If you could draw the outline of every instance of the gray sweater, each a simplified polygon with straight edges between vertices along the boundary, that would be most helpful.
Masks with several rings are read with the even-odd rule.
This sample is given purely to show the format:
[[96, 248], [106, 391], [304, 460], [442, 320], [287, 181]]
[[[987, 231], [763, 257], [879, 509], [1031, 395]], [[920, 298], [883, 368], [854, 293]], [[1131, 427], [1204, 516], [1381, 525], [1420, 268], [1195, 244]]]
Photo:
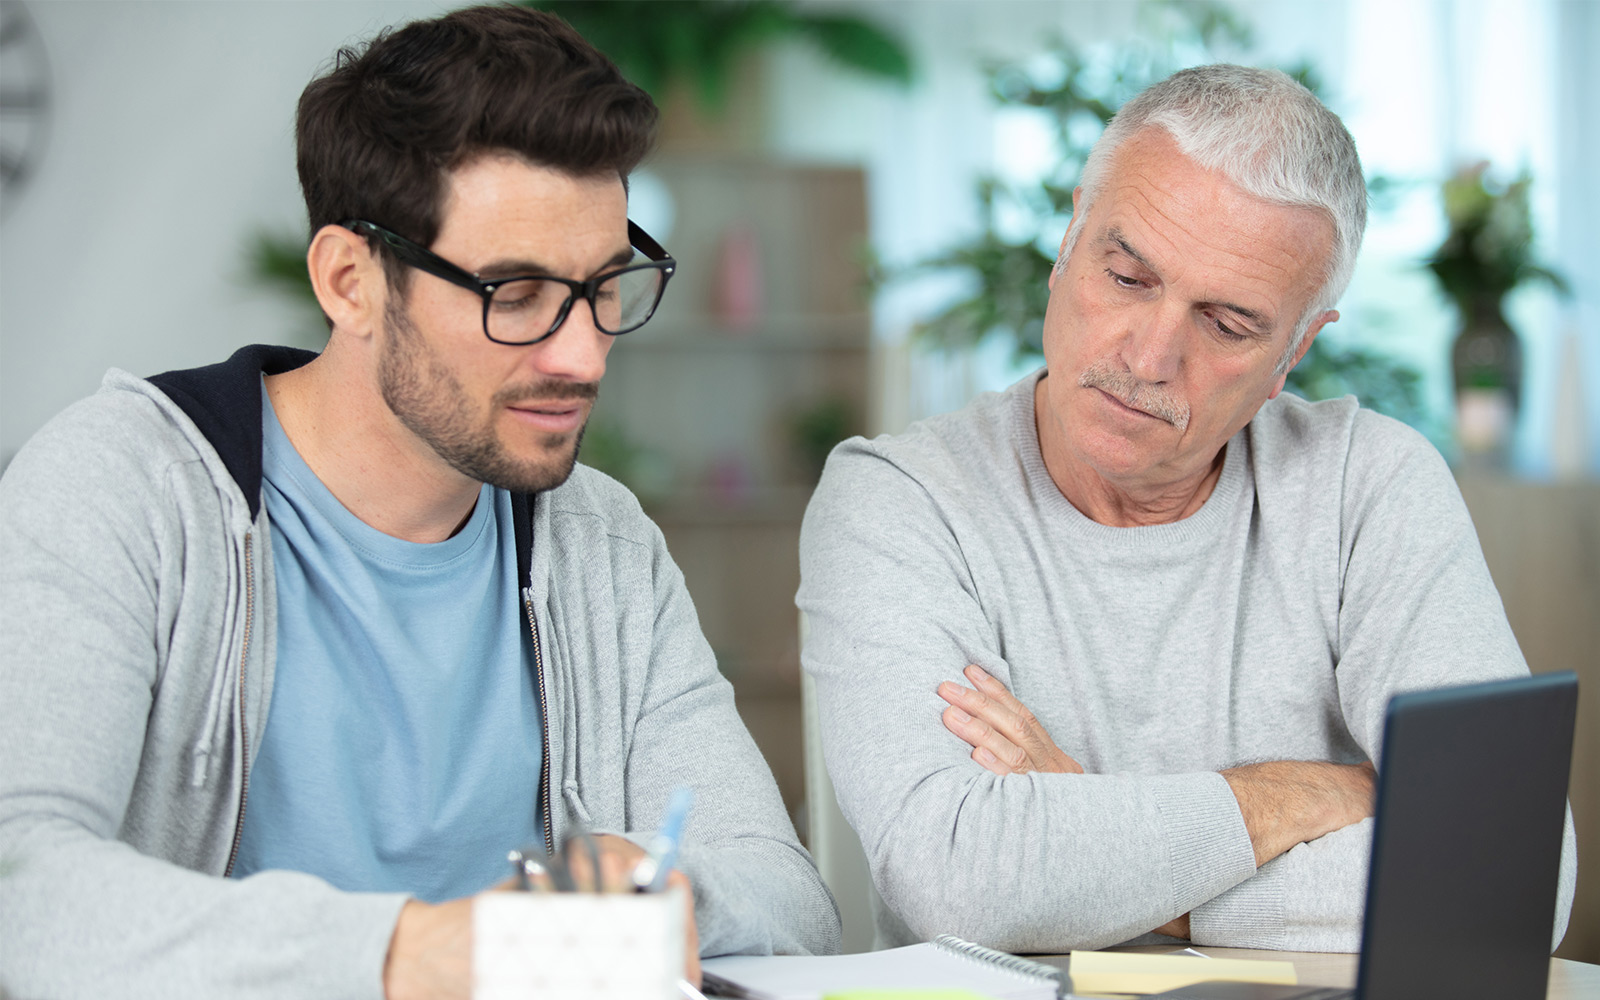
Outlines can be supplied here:
[[[162, 376], [162, 388], [113, 370], [100, 393], [67, 409], [30, 440], [0, 481], [0, 949], [0, 990], [21, 997], [380, 997], [382, 965], [403, 895], [340, 892], [310, 875], [279, 871], [225, 880], [272, 689], [275, 627], [270, 525], [259, 501], [260, 371], [230, 371], [226, 385], [256, 387], [220, 404], [239, 415], [201, 431], [193, 399], [217, 388]], [[693, 881], [702, 953], [826, 952], [838, 949], [837, 912], [784, 812], [769, 771], [742, 724], [660, 533], [621, 485], [580, 465], [566, 484], [533, 499], [525, 605], [537, 624], [548, 707], [548, 793], [556, 843], [578, 818], [596, 831], [648, 837], [675, 785], [691, 784], [697, 792], [679, 865]], [[250, 447], [256, 448], [254, 491], [249, 485]]]
[[[1119, 944], [1190, 911], [1193, 941], [1203, 944], [1302, 950], [1357, 950], [1371, 820], [1295, 848], [1258, 869], [1238, 806], [1219, 770], [1255, 760], [1376, 760], [1387, 698], [1399, 691], [1527, 673], [1459, 494], [1440, 455], [1411, 429], [1343, 400], [1312, 404], [1287, 394], [1270, 403], [1227, 445], [1224, 469], [1211, 497], [1192, 517], [1167, 525], [1114, 529], [1085, 518], [1054, 486], [1040, 454], [1031, 401], [1038, 374], [955, 413], [920, 422], [900, 436], [849, 440], [835, 450], [804, 520], [799, 605], [810, 621], [803, 665], [816, 681], [827, 762], [843, 811], [860, 835], [878, 890], [895, 915], [880, 927], [891, 942], [948, 932], [1006, 950], [1045, 952]], [[969, 747], [942, 726], [936, 686], [975, 662], [1009, 686], [1088, 773], [995, 776], [968, 759]], [[1569, 814], [1559, 894], [1558, 941], [1570, 910], [1576, 865]]]

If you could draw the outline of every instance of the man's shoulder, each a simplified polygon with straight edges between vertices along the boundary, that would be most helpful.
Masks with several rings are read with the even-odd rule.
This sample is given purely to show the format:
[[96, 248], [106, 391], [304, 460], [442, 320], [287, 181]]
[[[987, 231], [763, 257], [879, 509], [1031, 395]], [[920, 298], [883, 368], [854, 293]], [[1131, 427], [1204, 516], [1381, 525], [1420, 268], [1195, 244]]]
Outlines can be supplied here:
[[221, 537], [233, 528], [248, 528], [247, 507], [216, 455], [186, 417], [145, 380], [114, 370], [108, 374], [99, 393], [74, 403], [55, 416], [23, 446], [0, 478], [0, 532], [6, 545], [28, 538], [28, 545], [46, 544], [63, 559], [89, 565], [111, 553], [135, 561], [155, 559], [162, 538]]
[[107, 488], [123, 492], [151, 474], [158, 474], [172, 463], [194, 461], [200, 458], [192, 435], [185, 433], [181, 420], [147, 381], [114, 368], [107, 373], [98, 392], [70, 404], [44, 424], [19, 451], [7, 471], [7, 479], [44, 477], [88, 485], [95, 480], [104, 480]]
[[1417, 431], [1395, 419], [1361, 405], [1353, 395], [1314, 402], [1284, 391], [1261, 408], [1250, 423], [1252, 447], [1257, 451], [1280, 451], [1286, 459], [1294, 454], [1353, 453], [1355, 458], [1368, 458], [1369, 454], [1398, 450], [1412, 453], [1419, 450], [1434, 451], [1434, 447]]
[[607, 474], [581, 463], [575, 464], [568, 480], [547, 492], [545, 499], [549, 506], [552, 531], [597, 530], [616, 540], [650, 546], [659, 531], [630, 489]]
[[1437, 456], [1437, 451], [1422, 434], [1402, 422], [1361, 406], [1354, 395], [1313, 402], [1286, 392], [1264, 405], [1249, 425], [1252, 448], [1258, 471], [1284, 470], [1309, 465], [1334, 473], [1340, 468], [1411, 461], [1423, 455]]
[[203, 464], [214, 488], [244, 496], [253, 516], [259, 489], [261, 450], [259, 383], [262, 375], [298, 366], [316, 355], [306, 351], [258, 345], [239, 349], [225, 361], [204, 367], [170, 371], [144, 378], [113, 368], [105, 374], [98, 392], [71, 404], [46, 423], [22, 448], [7, 471], [21, 477], [45, 476], [91, 488], [102, 482], [125, 497], [142, 482], [159, 480], [176, 464]]

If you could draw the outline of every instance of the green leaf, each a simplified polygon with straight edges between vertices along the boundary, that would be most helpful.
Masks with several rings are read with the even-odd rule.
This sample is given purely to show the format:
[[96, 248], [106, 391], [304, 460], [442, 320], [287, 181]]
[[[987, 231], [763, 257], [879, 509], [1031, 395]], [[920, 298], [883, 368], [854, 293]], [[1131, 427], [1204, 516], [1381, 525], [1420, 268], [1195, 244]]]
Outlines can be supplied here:
[[677, 85], [689, 88], [705, 111], [716, 113], [725, 109], [736, 70], [745, 59], [788, 38], [810, 41], [841, 65], [875, 76], [905, 83], [913, 77], [910, 54], [898, 40], [884, 30], [858, 17], [807, 14], [790, 0], [521, 0], [522, 4], [558, 14], [613, 60], [627, 77], [660, 101]]
[[281, 291], [309, 306], [319, 309], [306, 264], [307, 242], [303, 236], [260, 231], [251, 237], [246, 250], [247, 273], [251, 281], [264, 287]]
[[897, 40], [870, 22], [854, 17], [811, 15], [798, 20], [797, 28], [814, 42], [825, 55], [841, 65], [869, 75], [882, 77], [904, 85], [910, 84], [914, 76], [910, 54]]

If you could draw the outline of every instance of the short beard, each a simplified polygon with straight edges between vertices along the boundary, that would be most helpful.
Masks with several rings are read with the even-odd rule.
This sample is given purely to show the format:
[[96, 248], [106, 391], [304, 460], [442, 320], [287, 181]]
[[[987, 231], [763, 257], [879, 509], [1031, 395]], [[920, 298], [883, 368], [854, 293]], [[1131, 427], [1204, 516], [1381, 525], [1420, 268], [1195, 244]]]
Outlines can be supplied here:
[[1126, 405], [1166, 421], [1182, 433], [1187, 427], [1191, 414], [1189, 406], [1179, 398], [1160, 386], [1140, 380], [1124, 367], [1114, 365], [1108, 360], [1102, 359], [1083, 371], [1078, 380], [1079, 387], [1101, 389], [1116, 397]]
[[544, 434], [539, 442], [541, 457], [520, 460], [509, 453], [494, 429], [495, 416], [508, 404], [530, 401], [575, 401], [596, 399], [599, 385], [548, 380], [502, 388], [492, 396], [485, 423], [478, 425], [473, 404], [454, 374], [424, 342], [401, 301], [401, 293], [393, 291], [385, 311], [386, 339], [380, 355], [377, 374], [382, 397], [401, 423], [465, 477], [516, 493], [539, 493], [561, 485], [570, 477], [586, 425], [574, 435]]

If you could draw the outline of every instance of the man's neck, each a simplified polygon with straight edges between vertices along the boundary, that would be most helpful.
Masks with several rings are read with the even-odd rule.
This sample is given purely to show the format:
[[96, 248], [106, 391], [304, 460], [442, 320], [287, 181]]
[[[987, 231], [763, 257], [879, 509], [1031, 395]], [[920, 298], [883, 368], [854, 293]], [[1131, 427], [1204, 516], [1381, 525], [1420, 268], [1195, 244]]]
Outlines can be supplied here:
[[321, 482], [345, 508], [366, 524], [393, 537], [420, 543], [441, 541], [454, 535], [473, 513], [481, 485], [445, 464], [427, 445], [414, 437], [385, 405], [376, 386], [347, 375], [345, 361], [330, 350], [305, 366], [264, 379], [276, 416], [290, 442]]
[[1209, 463], [1193, 471], [1173, 476], [1161, 471], [1117, 480], [1103, 475], [1070, 448], [1052, 418], [1047, 403], [1047, 380], [1040, 380], [1034, 391], [1034, 425], [1045, 466], [1056, 487], [1072, 506], [1091, 520], [1112, 527], [1135, 527], [1173, 523], [1195, 514], [1207, 502], [1220, 478], [1226, 452], [1224, 446]]

